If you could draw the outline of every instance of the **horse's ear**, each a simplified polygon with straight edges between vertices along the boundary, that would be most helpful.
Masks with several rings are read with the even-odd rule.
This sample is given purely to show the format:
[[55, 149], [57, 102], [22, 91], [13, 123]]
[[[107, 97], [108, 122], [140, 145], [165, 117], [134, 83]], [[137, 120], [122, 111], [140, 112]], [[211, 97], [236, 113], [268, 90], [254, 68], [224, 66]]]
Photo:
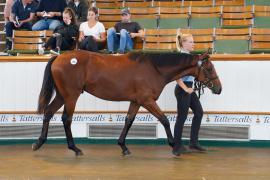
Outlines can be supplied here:
[[211, 54], [212, 52], [212, 48], [208, 48], [207, 53], [207, 54]]

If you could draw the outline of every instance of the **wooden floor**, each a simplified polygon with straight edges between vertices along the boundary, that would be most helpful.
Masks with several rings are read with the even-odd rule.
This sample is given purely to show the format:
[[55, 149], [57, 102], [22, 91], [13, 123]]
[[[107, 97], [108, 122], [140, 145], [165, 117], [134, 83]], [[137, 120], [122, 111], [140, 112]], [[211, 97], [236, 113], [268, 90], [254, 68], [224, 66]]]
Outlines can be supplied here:
[[74, 153], [66, 148], [66, 145], [50, 145], [46, 144], [41, 150], [32, 153], [31, 145], [20, 145], [0, 146], [0, 180], [15, 180], [19, 179], [28, 180], [93, 180], [109, 180], [113, 179], [126, 180], [132, 179], [159, 180], [181, 179], [186, 180], [270, 180], [270, 148], [209, 148], [208, 153], [199, 153], [185, 154], [179, 157], [174, 157], [171, 153], [171, 149], [167, 146], [129, 145], [132, 155], [125, 157], [121, 156], [120, 149], [115, 145], [79, 145], [85, 155], [78, 158], [75, 157]]

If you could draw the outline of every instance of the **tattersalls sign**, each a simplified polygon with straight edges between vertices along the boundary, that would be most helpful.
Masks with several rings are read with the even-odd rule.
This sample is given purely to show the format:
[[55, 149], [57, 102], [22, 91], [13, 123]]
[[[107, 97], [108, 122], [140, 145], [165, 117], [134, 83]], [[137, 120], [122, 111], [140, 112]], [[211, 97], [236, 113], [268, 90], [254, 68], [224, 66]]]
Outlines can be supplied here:
[[[227, 124], [244, 125], [259, 124], [264, 125], [262, 124], [270, 125], [270, 115], [256, 115], [236, 114], [238, 115], [232, 114], [205, 114], [203, 118], [202, 124], [222, 124], [226, 125]], [[126, 114], [122, 113], [115, 113], [93, 114], [91, 113], [87, 114], [74, 114], [73, 119], [73, 123], [112, 123], [110, 122], [117, 123], [124, 123]], [[23, 124], [28, 123], [42, 123], [43, 116], [35, 114], [0, 114], [0, 124], [7, 124], [14, 123], [18, 124], [23, 123]], [[157, 119], [152, 115], [148, 113], [138, 113], [135, 119], [135, 123], [156, 123]], [[166, 114], [169, 121], [173, 123], [176, 121], [177, 115], [173, 113]], [[52, 123], [61, 123], [61, 114], [56, 114], [51, 120]], [[186, 124], [191, 124], [193, 115], [190, 113], [186, 121]]]

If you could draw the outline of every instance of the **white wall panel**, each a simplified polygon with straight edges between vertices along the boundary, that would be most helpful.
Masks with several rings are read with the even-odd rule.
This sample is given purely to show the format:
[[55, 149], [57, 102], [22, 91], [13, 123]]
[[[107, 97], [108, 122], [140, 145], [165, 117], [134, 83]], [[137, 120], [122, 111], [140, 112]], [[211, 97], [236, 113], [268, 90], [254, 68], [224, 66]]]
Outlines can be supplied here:
[[[223, 87], [222, 95], [214, 95], [207, 89], [201, 100], [205, 111], [241, 111], [264, 112], [270, 111], [270, 85], [269, 81], [270, 75], [270, 61], [229, 61], [227, 62], [215, 61], [214, 64], [221, 80]], [[44, 70], [46, 63], [38, 62], [23, 62], [19, 63], [11, 62], [0, 63], [0, 111], [35, 111], [37, 107], [37, 101], [42, 82]], [[80, 97], [75, 110], [86, 111], [126, 111], [128, 108], [129, 102], [111, 102], [98, 99], [84, 92]], [[166, 86], [158, 101], [158, 103], [162, 110], [172, 111], [176, 110], [176, 102], [174, 94], [175, 81]]]

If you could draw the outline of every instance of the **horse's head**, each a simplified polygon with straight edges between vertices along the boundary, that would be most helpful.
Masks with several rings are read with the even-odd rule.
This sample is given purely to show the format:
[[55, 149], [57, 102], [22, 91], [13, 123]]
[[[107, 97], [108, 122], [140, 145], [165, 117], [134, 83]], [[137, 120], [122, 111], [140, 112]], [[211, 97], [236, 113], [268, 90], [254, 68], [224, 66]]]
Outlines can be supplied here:
[[222, 86], [220, 81], [213, 64], [212, 63], [209, 59], [209, 57], [208, 52], [205, 53], [199, 56], [197, 64], [198, 66], [196, 79], [206, 86], [215, 94], [220, 94], [222, 90]]

